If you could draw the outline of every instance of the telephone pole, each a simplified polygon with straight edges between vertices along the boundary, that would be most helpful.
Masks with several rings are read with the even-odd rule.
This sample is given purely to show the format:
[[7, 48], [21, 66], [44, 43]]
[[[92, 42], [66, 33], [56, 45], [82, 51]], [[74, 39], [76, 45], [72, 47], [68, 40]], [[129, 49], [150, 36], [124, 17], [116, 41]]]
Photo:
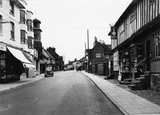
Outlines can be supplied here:
[[88, 57], [87, 64], [87, 70], [89, 73], [89, 62], [90, 64], [89, 57], [89, 30], [87, 28], [87, 42], [88, 46], [87, 57]]

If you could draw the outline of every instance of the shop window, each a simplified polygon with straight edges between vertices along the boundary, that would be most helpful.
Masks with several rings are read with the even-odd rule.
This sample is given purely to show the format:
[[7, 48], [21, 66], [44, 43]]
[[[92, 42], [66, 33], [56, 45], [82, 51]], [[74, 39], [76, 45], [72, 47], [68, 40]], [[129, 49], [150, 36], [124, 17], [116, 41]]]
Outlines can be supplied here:
[[6, 66], [5, 61], [5, 54], [1, 54], [0, 57], [0, 71], [1, 69], [0, 74], [2, 76], [4, 75], [4, 71], [6, 70], [4, 70]]
[[155, 48], [155, 58], [160, 57], [160, 36], [158, 32], [157, 34], [153, 35], [155, 42], [155, 46], [154, 44]]
[[33, 29], [32, 24], [32, 20], [29, 20], [28, 18], [27, 23], [27, 29], [28, 31], [32, 31]]
[[10, 0], [10, 12], [13, 16], [14, 14], [14, 3]]
[[24, 10], [20, 10], [20, 23], [25, 24], [25, 11]]
[[11, 40], [12, 40], [16, 39], [14, 37], [15, 31], [15, 27], [13, 22], [10, 22], [10, 28]]
[[24, 44], [26, 43], [26, 34], [25, 30], [21, 30], [21, 43]]

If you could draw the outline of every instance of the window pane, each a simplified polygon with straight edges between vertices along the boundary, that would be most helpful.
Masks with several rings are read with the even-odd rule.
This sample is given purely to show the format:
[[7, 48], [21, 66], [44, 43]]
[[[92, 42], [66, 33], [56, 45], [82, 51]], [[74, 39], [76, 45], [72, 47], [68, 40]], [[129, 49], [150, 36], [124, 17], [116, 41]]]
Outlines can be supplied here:
[[25, 11], [21, 10], [20, 13], [20, 21], [21, 23], [25, 24]]
[[[2, 29], [2, 23], [0, 23], [0, 34], [2, 34], [2, 31], [3, 27]], [[0, 22], [2, 22], [2, 16], [0, 14]]]
[[0, 6], [2, 6], [2, 0], [0, 0]]
[[11, 28], [10, 27], [11, 31], [10, 29], [11, 33], [11, 38], [14, 39], [14, 23], [12, 21], [10, 24]]
[[21, 30], [21, 43], [25, 43], [25, 31], [23, 30]]

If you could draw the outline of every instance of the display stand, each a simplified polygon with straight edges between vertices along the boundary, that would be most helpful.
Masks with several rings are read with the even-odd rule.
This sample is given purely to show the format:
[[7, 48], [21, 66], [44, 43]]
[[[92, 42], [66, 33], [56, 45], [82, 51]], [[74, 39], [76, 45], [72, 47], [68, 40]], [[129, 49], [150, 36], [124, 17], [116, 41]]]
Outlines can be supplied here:
[[130, 70], [132, 73], [132, 78], [134, 79], [138, 77], [140, 77], [141, 74], [143, 70], [143, 66], [141, 65], [137, 66], [137, 65], [141, 60], [142, 62], [143, 56], [143, 48], [141, 44], [132, 44], [130, 47]]
[[124, 81], [123, 80], [130, 77], [130, 70], [129, 65], [130, 67], [130, 63], [129, 59], [130, 61], [129, 56], [129, 50], [127, 49], [122, 51], [121, 51], [119, 55], [120, 55], [119, 58], [120, 56], [119, 60], [120, 58], [120, 72], [121, 76], [119, 76], [118, 80], [120, 81]]

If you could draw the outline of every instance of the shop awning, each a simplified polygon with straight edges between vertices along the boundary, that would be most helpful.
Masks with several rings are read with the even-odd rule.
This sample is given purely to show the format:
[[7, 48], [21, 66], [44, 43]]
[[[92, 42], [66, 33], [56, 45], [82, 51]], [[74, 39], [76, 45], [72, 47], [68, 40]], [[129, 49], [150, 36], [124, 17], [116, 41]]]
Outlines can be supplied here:
[[33, 65], [32, 62], [29, 61], [24, 55], [21, 50], [15, 49], [16, 48], [7, 47], [8, 49], [14, 57], [21, 61], [22, 63], [31, 64]]

